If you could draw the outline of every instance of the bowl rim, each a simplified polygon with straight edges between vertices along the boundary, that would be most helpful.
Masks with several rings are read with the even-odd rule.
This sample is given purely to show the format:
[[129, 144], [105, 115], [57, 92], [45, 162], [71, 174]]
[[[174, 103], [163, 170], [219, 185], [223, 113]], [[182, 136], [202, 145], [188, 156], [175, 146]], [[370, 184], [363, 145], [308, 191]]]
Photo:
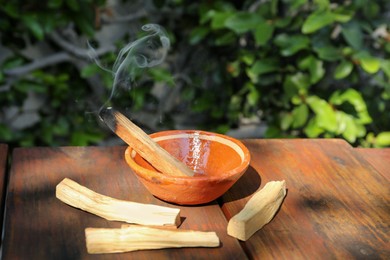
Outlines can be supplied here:
[[143, 167], [136, 163], [132, 155], [133, 151], [135, 152], [132, 147], [128, 146], [125, 151], [125, 159], [129, 166], [133, 169], [137, 176], [141, 177], [150, 181], [155, 182], [159, 180], [166, 182], [173, 182], [177, 183], [179, 181], [188, 182], [189, 180], [202, 182], [207, 181], [220, 181], [227, 180], [236, 175], [242, 172], [242, 175], [246, 169], [249, 165], [250, 161], [250, 153], [248, 149], [242, 142], [237, 139], [230, 136], [212, 132], [200, 130], [164, 130], [166, 131], [161, 131], [148, 135], [152, 138], [156, 138], [156, 136], [164, 136], [184, 134], [194, 134], [196, 133], [200, 135], [211, 136], [217, 136], [223, 139], [226, 139], [232, 142], [240, 148], [243, 153], [242, 161], [240, 165], [228, 171], [221, 176], [198, 176], [194, 177], [188, 176], [172, 176], [163, 174], [157, 171], [150, 170]]

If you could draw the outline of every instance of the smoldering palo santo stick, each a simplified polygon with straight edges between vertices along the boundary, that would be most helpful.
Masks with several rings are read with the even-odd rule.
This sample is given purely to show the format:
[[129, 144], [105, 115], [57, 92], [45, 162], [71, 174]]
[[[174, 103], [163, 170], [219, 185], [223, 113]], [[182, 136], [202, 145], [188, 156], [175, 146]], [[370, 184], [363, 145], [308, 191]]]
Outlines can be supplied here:
[[132, 225], [127, 227], [117, 228], [86, 228], [85, 230], [87, 251], [91, 254], [129, 252], [139, 250], [190, 247], [218, 247], [220, 243], [219, 239], [215, 232], [210, 232], [187, 230], [173, 230], [158, 228], [147, 227], [143, 226]]
[[166, 151], [151, 138], [140, 128], [125, 116], [112, 108], [104, 108], [99, 115], [109, 128], [154, 167], [162, 173], [174, 176], [193, 176], [194, 172], [181, 162]]
[[106, 219], [116, 221], [123, 221], [129, 223], [147, 225], [166, 226], [178, 226], [180, 223], [180, 209], [176, 208], [172, 208], [149, 204], [145, 204], [115, 199], [95, 192], [85, 187], [70, 179], [66, 178], [56, 186], [56, 197], [60, 200], [69, 205], [83, 210]]
[[260, 190], [255, 193], [249, 200], [241, 211], [230, 219], [227, 228], [227, 233], [232, 236], [244, 241], [250, 238], [254, 233], [260, 229], [266, 224], [270, 222], [279, 208], [286, 194], [286, 185], [284, 180], [282, 181], [273, 181], [269, 182]]

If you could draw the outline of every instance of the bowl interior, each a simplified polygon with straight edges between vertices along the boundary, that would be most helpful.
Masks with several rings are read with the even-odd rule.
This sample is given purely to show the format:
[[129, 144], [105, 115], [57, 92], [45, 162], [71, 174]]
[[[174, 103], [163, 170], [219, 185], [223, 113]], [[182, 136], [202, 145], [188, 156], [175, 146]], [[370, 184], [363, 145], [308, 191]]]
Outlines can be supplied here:
[[[233, 174], [241, 168], [246, 167], [249, 155], [246, 148], [239, 142], [232, 138], [222, 135], [199, 131], [168, 131], [152, 134], [151, 136], [158, 144], [172, 155], [187, 165], [195, 172], [195, 176], [214, 177], [225, 175]], [[138, 155], [132, 156], [138, 165], [150, 170], [157, 170]]]

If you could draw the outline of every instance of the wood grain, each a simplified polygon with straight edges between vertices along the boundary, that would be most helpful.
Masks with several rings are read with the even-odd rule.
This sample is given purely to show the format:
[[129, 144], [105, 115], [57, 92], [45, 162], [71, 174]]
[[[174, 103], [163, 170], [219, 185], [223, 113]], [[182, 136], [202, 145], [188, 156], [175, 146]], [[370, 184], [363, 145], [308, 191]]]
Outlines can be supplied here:
[[379, 172], [389, 181], [390, 181], [390, 148], [383, 148], [379, 149], [369, 148], [357, 148], [353, 150], [358, 153], [363, 157]]
[[[286, 180], [287, 196], [279, 211], [272, 221], [242, 245], [251, 259], [336, 259], [364, 258], [377, 259], [388, 259], [390, 255], [389, 237], [390, 209], [390, 186], [385, 178], [348, 144], [340, 140], [247, 140], [243, 142], [251, 152], [251, 168], [259, 174], [262, 184], [272, 180]], [[221, 200], [223, 210], [228, 219], [242, 208], [251, 195], [241, 196], [240, 190], [245, 188], [254, 189], [258, 184], [253, 183], [253, 177], [247, 176], [248, 171], [238, 183], [239, 188], [234, 186]]]
[[[8, 146], [5, 144], [0, 144], [0, 211], [1, 209], [0, 223], [3, 223], [3, 216], [4, 208], [5, 204], [4, 204], [6, 188], [7, 178], [6, 173], [8, 154]], [[0, 234], [2, 231], [2, 225], [0, 228]]]
[[[111, 222], [64, 204], [55, 198], [55, 187], [63, 178], [68, 177], [97, 192], [120, 199], [166, 206], [173, 206], [150, 195], [127, 166], [123, 157], [125, 147], [71, 147], [49, 148], [20, 148], [14, 149], [8, 187], [2, 254], [2, 259], [192, 259], [333, 259], [338, 258], [389, 259], [390, 188], [388, 179], [389, 169], [388, 150], [364, 150], [353, 148], [343, 141], [334, 139], [314, 140], [276, 140], [247, 140], [243, 141], [250, 151], [252, 159], [251, 164], [244, 176], [218, 201], [222, 210], [216, 202], [198, 206], [178, 206], [184, 219], [180, 228], [204, 231], [215, 231], [221, 240], [220, 248], [193, 248], [144, 251], [107, 255], [90, 255], [86, 252], [84, 229], [88, 227], [100, 228], [121, 226], [122, 222]], [[227, 219], [239, 212], [254, 192], [270, 181], [286, 179], [287, 195], [279, 211], [271, 222], [265, 226], [246, 242], [239, 242], [226, 234]]]
[[108, 255], [89, 255], [86, 250], [84, 229], [88, 227], [102, 228], [111, 227], [120, 227], [123, 222], [111, 222], [67, 205], [55, 198], [55, 187], [63, 178], [67, 177], [99, 193], [120, 199], [166, 206], [173, 206], [152, 196], [142, 185], [128, 167], [123, 158], [125, 147], [62, 147], [58, 148], [19, 148], [14, 150], [9, 182], [8, 195], [6, 203], [6, 213], [3, 249], [3, 259], [177, 259], [185, 256], [191, 259], [203, 259], [211, 257], [215, 259], [246, 259], [245, 254], [237, 241], [226, 234], [227, 221], [217, 203], [212, 203], [200, 206], [187, 207], [172, 205], [181, 209], [181, 215], [184, 219], [180, 228], [204, 231], [215, 231], [221, 241], [221, 246], [216, 248], [193, 248], [141, 251]]

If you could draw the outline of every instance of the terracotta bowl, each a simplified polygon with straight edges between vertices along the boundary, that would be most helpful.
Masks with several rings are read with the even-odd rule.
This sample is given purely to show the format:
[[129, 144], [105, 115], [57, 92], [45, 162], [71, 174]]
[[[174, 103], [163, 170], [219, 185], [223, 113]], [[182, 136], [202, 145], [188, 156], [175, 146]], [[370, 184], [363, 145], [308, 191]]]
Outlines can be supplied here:
[[250, 154], [248, 150], [240, 141], [228, 136], [204, 131], [184, 130], [175, 130], [155, 133], [150, 135], [157, 143], [174, 156], [191, 168], [195, 173], [194, 177], [171, 176], [165, 175], [159, 172], [147, 162], [130, 147], [125, 150], [125, 160], [146, 188], [155, 196], [163, 200], [174, 203], [184, 205], [191, 205], [207, 203], [217, 198], [226, 192], [245, 172], [250, 162]]

